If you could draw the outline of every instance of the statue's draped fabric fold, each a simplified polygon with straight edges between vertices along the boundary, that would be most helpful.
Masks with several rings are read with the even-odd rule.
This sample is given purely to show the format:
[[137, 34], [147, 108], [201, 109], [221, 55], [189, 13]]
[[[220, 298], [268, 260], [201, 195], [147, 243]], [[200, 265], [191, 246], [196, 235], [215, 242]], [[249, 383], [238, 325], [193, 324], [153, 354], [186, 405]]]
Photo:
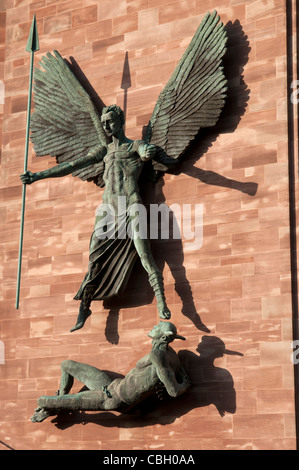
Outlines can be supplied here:
[[[91, 237], [89, 259], [89, 269], [74, 299], [77, 300], [82, 300], [84, 290], [89, 288], [91, 292], [93, 300], [101, 300], [109, 298], [122, 293], [124, 290], [138, 255], [135, 249], [133, 240], [129, 237], [124, 238], [120, 238], [116, 235], [114, 239], [108, 237], [104, 239], [98, 239], [95, 229]], [[116, 232], [119, 230], [116, 227]]]

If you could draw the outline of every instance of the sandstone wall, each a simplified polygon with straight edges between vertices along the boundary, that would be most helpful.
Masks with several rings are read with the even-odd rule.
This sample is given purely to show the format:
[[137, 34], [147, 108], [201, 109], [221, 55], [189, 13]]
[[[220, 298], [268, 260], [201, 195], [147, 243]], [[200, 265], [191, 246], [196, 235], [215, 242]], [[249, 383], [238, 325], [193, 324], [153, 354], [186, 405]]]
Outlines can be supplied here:
[[[292, 325], [292, 281], [290, 259], [288, 103], [287, 96], [287, 12], [284, 0], [105, 0], [39, 1], [1, 0], [0, 5], [0, 77], [5, 86], [0, 183], [1, 247], [0, 338], [5, 348], [5, 363], [0, 365], [0, 441], [16, 449], [147, 449], [151, 450], [200, 449], [296, 449], [293, 365], [291, 361]], [[163, 181], [146, 188], [151, 203], [203, 205], [203, 246], [181, 241], [154, 241], [152, 250], [165, 278], [165, 290], [173, 321], [187, 341], [174, 343], [174, 348], [191, 352], [187, 365], [196, 387], [184, 398], [167, 402], [143, 416], [127, 416], [116, 413], [89, 413], [62, 418], [56, 425], [49, 419], [39, 425], [29, 421], [40, 395], [53, 394], [59, 388], [60, 362], [69, 358], [122, 374], [128, 372], [151, 347], [147, 333], [158, 320], [156, 305], [142, 267], [136, 265], [126, 296], [112, 303], [93, 303], [93, 313], [81, 331], [68, 333], [77, 316], [78, 304], [73, 298], [87, 269], [89, 240], [96, 210], [103, 193], [95, 185], [71, 177], [41, 181], [27, 188], [20, 308], [15, 310], [15, 296], [22, 188], [18, 177], [23, 170], [29, 64], [30, 57], [25, 48], [33, 14], [37, 16], [40, 50], [36, 55], [36, 64], [45, 52], [57, 49], [66, 59], [73, 58], [73, 69], [98, 103], [126, 105], [126, 134], [131, 138], [140, 138], [158, 96], [206, 12], [217, 9], [228, 32], [228, 50], [224, 63], [229, 83], [228, 101], [218, 125], [201, 136], [192, 147], [175, 175], [166, 175]], [[204, 348], [203, 336], [220, 338], [228, 349], [242, 354], [217, 357], [213, 350]], [[35, 158], [31, 148], [28, 168], [34, 172], [53, 166], [53, 158]]]

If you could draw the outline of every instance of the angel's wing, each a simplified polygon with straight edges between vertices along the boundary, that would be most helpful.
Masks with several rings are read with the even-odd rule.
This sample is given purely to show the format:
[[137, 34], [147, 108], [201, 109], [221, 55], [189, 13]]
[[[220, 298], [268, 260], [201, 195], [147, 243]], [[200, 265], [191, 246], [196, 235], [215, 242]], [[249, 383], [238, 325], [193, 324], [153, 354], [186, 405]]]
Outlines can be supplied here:
[[159, 97], [148, 125], [145, 140], [158, 147], [157, 157], [153, 163], [155, 169], [165, 171], [182, 155], [201, 128], [215, 126], [225, 102], [227, 83], [221, 64], [226, 50], [226, 44], [227, 38], [225, 30], [216, 11], [213, 14], [208, 13], [203, 20], [175, 70]]
[[[90, 149], [96, 146], [107, 144], [107, 138], [102, 126], [99, 114], [94, 105], [89, 95], [79, 82], [59, 53], [54, 50], [54, 55], [47, 53], [40, 63], [44, 70], [35, 69], [34, 96], [35, 107], [31, 117], [31, 138], [36, 156], [44, 156], [48, 155], [56, 157], [58, 163], [66, 161], [71, 161], [86, 155]], [[92, 180], [102, 187], [103, 163], [101, 162], [92, 167], [74, 172], [72, 176], [78, 176], [83, 180]]]

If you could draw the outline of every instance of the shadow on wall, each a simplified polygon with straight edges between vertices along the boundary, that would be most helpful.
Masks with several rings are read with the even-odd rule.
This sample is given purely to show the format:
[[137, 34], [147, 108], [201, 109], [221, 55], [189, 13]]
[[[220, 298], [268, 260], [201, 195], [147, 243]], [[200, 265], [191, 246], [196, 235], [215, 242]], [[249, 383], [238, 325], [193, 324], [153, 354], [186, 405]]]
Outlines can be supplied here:
[[[81, 412], [64, 413], [59, 415], [51, 421], [60, 429], [65, 429], [79, 423], [84, 424], [93, 423], [105, 427], [133, 428], [149, 426], [157, 424], [164, 425], [170, 424], [193, 409], [214, 405], [222, 418], [227, 413], [235, 414], [236, 410], [236, 394], [233, 379], [229, 371], [214, 365], [214, 361], [224, 355], [244, 356], [239, 352], [227, 350], [224, 343], [220, 338], [213, 336], [203, 336], [197, 348], [195, 353], [188, 350], [183, 350], [178, 353], [180, 360], [192, 381], [192, 387], [178, 398], [171, 398], [164, 389], [162, 396], [160, 391], [152, 398], [144, 402], [129, 413], [123, 414], [108, 412], [91, 413]], [[122, 376], [106, 372], [113, 378]]]
[[212, 171], [205, 171], [197, 167], [193, 166], [212, 146], [221, 134], [231, 134], [236, 130], [247, 108], [250, 95], [250, 90], [244, 80], [244, 68], [249, 59], [250, 47], [248, 38], [245, 34], [238, 19], [233, 23], [229, 21], [225, 27], [228, 39], [227, 44], [227, 51], [223, 60], [224, 73], [228, 81], [227, 99], [219, 120], [213, 128], [201, 129], [197, 137], [189, 148], [188, 157], [184, 159], [177, 170], [197, 179], [206, 184], [230, 188], [252, 196], [256, 194], [258, 187], [257, 183], [251, 182], [245, 183], [233, 180], [225, 177]]

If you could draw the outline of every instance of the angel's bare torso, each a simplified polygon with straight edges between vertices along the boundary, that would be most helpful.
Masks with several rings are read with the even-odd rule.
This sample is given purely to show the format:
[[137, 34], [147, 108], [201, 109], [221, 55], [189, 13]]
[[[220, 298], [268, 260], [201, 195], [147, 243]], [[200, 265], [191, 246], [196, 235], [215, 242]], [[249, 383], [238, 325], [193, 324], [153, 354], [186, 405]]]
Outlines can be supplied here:
[[103, 203], [110, 204], [117, 208], [118, 197], [124, 196], [126, 199], [126, 207], [128, 207], [134, 203], [141, 202], [139, 194], [138, 180], [142, 169], [143, 163], [137, 151], [138, 145], [135, 144], [139, 142], [130, 141], [122, 144], [117, 147], [112, 143], [107, 146], [107, 153], [104, 158], [105, 169], [103, 177], [105, 188], [103, 195]]

